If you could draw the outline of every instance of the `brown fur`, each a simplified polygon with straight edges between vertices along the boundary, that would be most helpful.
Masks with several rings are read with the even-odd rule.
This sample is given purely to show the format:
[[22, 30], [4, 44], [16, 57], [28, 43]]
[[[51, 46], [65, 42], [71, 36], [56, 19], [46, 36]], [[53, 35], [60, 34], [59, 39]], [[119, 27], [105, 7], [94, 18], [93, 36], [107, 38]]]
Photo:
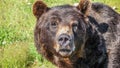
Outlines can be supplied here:
[[34, 8], [33, 9], [33, 13], [36, 17], [38, 19], [41, 15], [47, 11], [47, 9], [48, 9], [46, 4], [45, 4], [40, 0], [38, 0], [38, 2], [37, 0], [33, 6]]
[[[73, 6], [67, 5], [57, 6], [50, 8], [47, 7], [45, 3], [42, 2], [44, 1], [36, 1], [34, 5], [33, 6], [33, 14], [36, 16], [37, 20], [37, 21], [34, 32], [34, 38], [36, 47], [38, 52], [48, 60], [60, 68], [115, 68], [113, 67], [118, 68], [120, 67], [119, 64], [120, 64], [118, 60], [119, 60], [117, 53], [120, 54], [119, 49], [120, 51], [119, 43], [120, 45], [120, 34], [119, 36], [120, 28], [120, 15], [113, 10], [109, 7], [105, 5], [97, 3], [93, 4], [91, 4], [89, 0], [81, 0], [81, 1], [78, 6]], [[60, 42], [64, 40], [67, 45], [66, 45], [63, 43]], [[109, 50], [109, 53], [106, 51]], [[68, 42], [70, 43], [66, 43], [66, 41]]]

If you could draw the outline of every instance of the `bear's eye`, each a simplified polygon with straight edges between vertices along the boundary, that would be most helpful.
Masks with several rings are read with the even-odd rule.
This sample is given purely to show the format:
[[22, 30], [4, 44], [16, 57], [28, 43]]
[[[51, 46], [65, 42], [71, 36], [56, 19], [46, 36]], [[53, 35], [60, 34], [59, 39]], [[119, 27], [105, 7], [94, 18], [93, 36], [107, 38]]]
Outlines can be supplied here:
[[50, 31], [55, 32], [56, 32], [58, 26], [58, 22], [56, 21], [51, 21], [50, 24], [49, 29], [50, 27]]
[[56, 28], [57, 26], [57, 22], [51, 22], [51, 26], [52, 28]]
[[76, 32], [78, 28], [78, 22], [74, 22], [72, 25], [73, 31]]

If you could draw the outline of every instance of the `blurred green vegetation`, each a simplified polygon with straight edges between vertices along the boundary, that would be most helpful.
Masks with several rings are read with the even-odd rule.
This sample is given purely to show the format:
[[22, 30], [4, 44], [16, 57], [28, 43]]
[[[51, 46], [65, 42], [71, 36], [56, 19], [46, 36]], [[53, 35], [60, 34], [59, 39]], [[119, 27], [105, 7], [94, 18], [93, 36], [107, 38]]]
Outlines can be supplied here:
[[118, 12], [120, 13], [120, 0], [91, 0], [95, 2], [100, 2], [105, 4], [108, 5], [114, 9]]
[[[35, 48], [34, 45], [33, 36], [33, 32], [36, 21], [36, 20], [32, 13], [32, 6], [35, 1], [36, 0], [0, 0], [0, 68], [55, 68], [55, 66], [53, 65], [42, 57], [42, 56], [37, 53]], [[51, 7], [57, 5], [68, 4], [72, 4], [77, 3], [80, 1], [78, 0], [44, 0], [50, 8]], [[101, 2], [107, 4], [112, 7], [115, 7], [116, 9], [116, 11], [120, 12], [120, 0], [113, 0], [115, 1], [109, 0], [92, 0], [95, 2]]]

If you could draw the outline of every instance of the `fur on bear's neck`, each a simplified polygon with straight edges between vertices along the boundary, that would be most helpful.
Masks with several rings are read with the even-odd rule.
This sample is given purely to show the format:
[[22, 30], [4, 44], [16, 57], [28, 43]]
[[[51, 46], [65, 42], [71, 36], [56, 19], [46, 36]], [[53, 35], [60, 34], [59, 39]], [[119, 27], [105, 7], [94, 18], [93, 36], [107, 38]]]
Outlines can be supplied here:
[[61, 57], [54, 56], [54, 60], [55, 64], [58, 68], [88, 68], [88, 65], [84, 63], [85, 58], [84, 60], [83, 58], [74, 56], [70, 58], [59, 58]]

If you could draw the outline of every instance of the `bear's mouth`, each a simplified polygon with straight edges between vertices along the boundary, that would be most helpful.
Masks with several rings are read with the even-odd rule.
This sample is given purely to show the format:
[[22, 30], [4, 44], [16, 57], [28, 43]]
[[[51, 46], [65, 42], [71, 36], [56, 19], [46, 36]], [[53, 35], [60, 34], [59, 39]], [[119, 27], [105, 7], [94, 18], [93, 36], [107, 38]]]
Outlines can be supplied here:
[[61, 49], [58, 51], [63, 52], [70, 52], [72, 50], [68, 49]]
[[59, 53], [62, 57], [69, 57], [71, 55], [72, 51], [73, 50], [67, 49], [61, 49], [60, 48]]

